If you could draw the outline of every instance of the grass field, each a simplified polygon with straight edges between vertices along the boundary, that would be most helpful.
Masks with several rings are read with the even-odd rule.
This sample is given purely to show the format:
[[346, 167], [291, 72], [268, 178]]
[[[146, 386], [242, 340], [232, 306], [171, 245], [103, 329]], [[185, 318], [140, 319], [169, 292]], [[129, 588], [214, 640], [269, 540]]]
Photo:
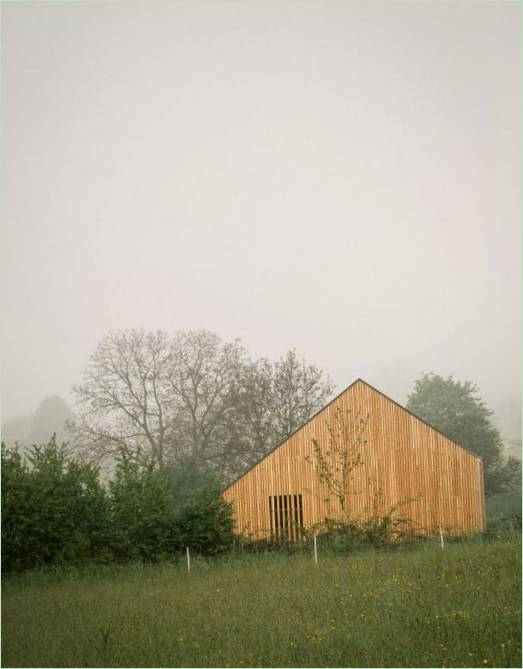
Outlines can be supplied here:
[[521, 667], [521, 542], [499, 542], [448, 545], [443, 552], [435, 545], [384, 552], [372, 551], [344, 556], [321, 556], [318, 566], [307, 556], [263, 555], [194, 562], [189, 576], [181, 565], [85, 569], [59, 574], [35, 573], [4, 579], [2, 603], [2, 666], [20, 666], [227, 667], [254, 666], [277, 667], [425, 667]]

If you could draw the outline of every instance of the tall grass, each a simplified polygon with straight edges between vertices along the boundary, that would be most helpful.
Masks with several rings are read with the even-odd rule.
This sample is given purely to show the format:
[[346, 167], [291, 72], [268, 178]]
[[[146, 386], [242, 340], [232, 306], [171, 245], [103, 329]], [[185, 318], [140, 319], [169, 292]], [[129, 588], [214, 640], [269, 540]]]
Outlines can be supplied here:
[[489, 543], [451, 544], [443, 550], [433, 544], [389, 552], [372, 550], [348, 555], [321, 555], [317, 566], [308, 555], [263, 554], [194, 561], [189, 575], [182, 564], [171, 565], [111, 567], [51, 573], [31, 573], [6, 579], [3, 588], [2, 666], [238, 667], [243, 666], [289, 667], [461, 667], [521, 667], [520, 618], [521, 541], [500, 540]]

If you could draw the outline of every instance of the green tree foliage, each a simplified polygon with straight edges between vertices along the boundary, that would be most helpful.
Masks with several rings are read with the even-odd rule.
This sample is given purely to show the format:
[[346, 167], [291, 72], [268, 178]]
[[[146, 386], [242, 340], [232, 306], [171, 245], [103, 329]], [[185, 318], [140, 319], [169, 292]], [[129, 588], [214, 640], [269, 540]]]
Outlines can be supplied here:
[[232, 507], [220, 497], [221, 488], [219, 480], [213, 473], [190, 458], [185, 458], [175, 465], [160, 467], [151, 459], [146, 463], [139, 454], [130, 454], [122, 450], [119, 455], [114, 479], [109, 483], [111, 515], [111, 524], [113, 528], [112, 547], [116, 558], [120, 560], [133, 560], [156, 561], [184, 551], [188, 545], [193, 552], [207, 554], [217, 553], [229, 547], [233, 539]]
[[506, 458], [503, 453], [503, 444], [498, 430], [492, 422], [492, 414], [478, 394], [478, 387], [469, 381], [462, 382], [456, 381], [452, 376], [445, 378], [439, 375], [433, 373], [424, 375], [415, 381], [414, 390], [408, 399], [407, 408], [454, 441], [478, 455], [483, 459], [485, 474], [485, 486], [487, 495], [491, 496], [517, 487], [521, 479], [521, 466], [518, 460], [512, 457]]
[[200, 464], [194, 457], [186, 456], [164, 467], [164, 472], [168, 480], [173, 507], [177, 512], [194, 499], [195, 495], [203, 494], [207, 494], [219, 496], [223, 487], [221, 480], [218, 476], [211, 468]]
[[23, 457], [17, 449], [8, 449], [2, 444], [2, 567], [7, 570], [22, 570], [42, 565], [74, 563], [90, 560], [130, 560], [155, 561], [168, 558], [190, 546], [192, 553], [213, 554], [230, 547], [233, 539], [232, 507], [220, 497], [220, 483], [214, 475], [192, 461], [184, 460], [175, 467], [160, 467], [151, 459], [147, 461], [122, 449], [118, 456], [115, 475], [106, 488], [101, 484], [98, 468], [78, 461], [68, 451], [66, 445], [58, 446], [54, 437], [48, 445], [31, 447], [29, 455]]
[[114, 478], [109, 482], [111, 525], [113, 529], [111, 544], [115, 557], [120, 560], [157, 560], [167, 557], [175, 548], [173, 525], [174, 516], [168, 480], [163, 471], [157, 468], [152, 460], [144, 463], [122, 450], [119, 454]]
[[99, 480], [99, 472], [95, 466], [75, 461], [68, 453], [66, 445], [58, 446], [54, 436], [48, 445], [31, 447], [28, 456], [24, 460], [16, 449], [7, 449], [2, 444], [2, 565], [11, 569], [24, 569], [44, 564], [74, 562], [84, 559], [96, 559], [103, 553], [108, 537], [108, 511], [106, 494]]
[[234, 537], [233, 533], [234, 527], [232, 505], [224, 501], [221, 497], [222, 484], [219, 478], [211, 469], [203, 467], [190, 458], [185, 458], [166, 470], [171, 489], [172, 501], [175, 517], [175, 534], [177, 547], [182, 550], [184, 546], [190, 546], [194, 551], [204, 554], [215, 554], [231, 547]]
[[1, 492], [2, 514], [1, 526], [2, 546], [2, 568], [23, 568], [32, 564], [29, 556], [31, 551], [29, 538], [31, 534], [32, 519], [31, 490], [27, 467], [17, 449], [7, 449], [4, 443], [2, 443], [1, 454]]

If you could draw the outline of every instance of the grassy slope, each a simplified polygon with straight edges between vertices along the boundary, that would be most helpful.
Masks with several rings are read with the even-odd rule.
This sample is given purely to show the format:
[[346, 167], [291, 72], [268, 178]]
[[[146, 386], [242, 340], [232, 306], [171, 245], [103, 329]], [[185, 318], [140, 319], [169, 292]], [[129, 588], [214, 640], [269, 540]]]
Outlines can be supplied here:
[[521, 666], [520, 617], [521, 543], [498, 542], [488, 544], [450, 545], [443, 552], [433, 546], [387, 553], [371, 551], [357, 555], [324, 557], [316, 567], [308, 557], [264, 556], [195, 563], [190, 576], [181, 568], [162, 566], [101, 569], [55, 576], [34, 574], [8, 579], [3, 586], [2, 666], [172, 666], [264, 666], [429, 667]]

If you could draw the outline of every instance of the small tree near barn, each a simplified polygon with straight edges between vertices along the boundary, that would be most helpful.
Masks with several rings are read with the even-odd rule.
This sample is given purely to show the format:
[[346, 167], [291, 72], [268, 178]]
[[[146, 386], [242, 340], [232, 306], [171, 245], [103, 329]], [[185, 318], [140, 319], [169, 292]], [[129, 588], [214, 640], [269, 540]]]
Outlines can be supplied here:
[[346, 522], [349, 512], [347, 502], [348, 495], [352, 492], [350, 485], [355, 470], [363, 464], [361, 452], [367, 443], [366, 435], [369, 419], [369, 415], [364, 416], [354, 415], [350, 409], [345, 413], [337, 405], [333, 422], [326, 421], [327, 437], [326, 447], [322, 448], [317, 438], [311, 439], [314, 452], [314, 457], [307, 456], [307, 461], [314, 466], [319, 480], [328, 492], [327, 504], [333, 499], [338, 502], [343, 518]]
[[[321, 447], [317, 438], [312, 439], [314, 458], [307, 457], [308, 462], [314, 466], [318, 479], [329, 494], [325, 499], [331, 515], [322, 522], [316, 524], [317, 528], [327, 532], [334, 540], [345, 544], [362, 543], [382, 544], [390, 541], [395, 537], [414, 537], [409, 518], [395, 515], [398, 510], [414, 501], [416, 497], [400, 499], [387, 509], [383, 509], [383, 496], [381, 488], [375, 487], [372, 504], [372, 511], [368, 518], [351, 517], [348, 499], [351, 494], [364, 493], [373, 484], [369, 478], [360, 490], [355, 490], [351, 484], [356, 470], [363, 465], [362, 451], [367, 444], [367, 432], [370, 415], [354, 414], [350, 409], [345, 412], [337, 405], [333, 422], [326, 421], [327, 441], [325, 448]], [[341, 517], [332, 510], [332, 500], [337, 501]]]

